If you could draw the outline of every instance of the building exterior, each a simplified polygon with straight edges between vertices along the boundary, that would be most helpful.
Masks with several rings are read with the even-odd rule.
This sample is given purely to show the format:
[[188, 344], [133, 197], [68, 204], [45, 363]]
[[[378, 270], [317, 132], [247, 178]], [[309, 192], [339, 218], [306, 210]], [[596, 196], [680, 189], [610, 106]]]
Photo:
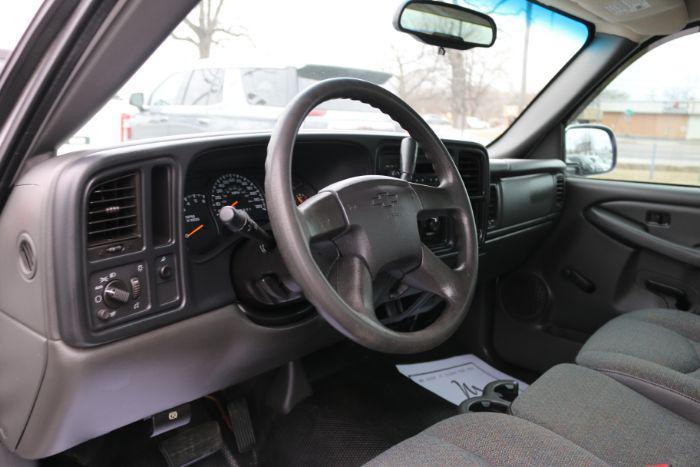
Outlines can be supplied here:
[[635, 137], [676, 140], [700, 140], [700, 101], [596, 101], [587, 107], [578, 119], [593, 122], [599, 122], [612, 128], [617, 136], [624, 137]]

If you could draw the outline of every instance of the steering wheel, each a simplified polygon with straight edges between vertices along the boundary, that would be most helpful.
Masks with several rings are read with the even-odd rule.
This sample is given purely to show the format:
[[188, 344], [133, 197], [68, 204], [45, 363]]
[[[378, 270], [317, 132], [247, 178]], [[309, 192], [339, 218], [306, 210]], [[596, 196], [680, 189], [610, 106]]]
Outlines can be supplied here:
[[[453, 160], [444, 145], [427, 124], [408, 104], [384, 88], [359, 79], [339, 78], [321, 81], [302, 92], [288, 105], [275, 126], [267, 151], [265, 189], [270, 223], [282, 257], [292, 276], [302, 289], [306, 298], [330, 324], [347, 337], [370, 349], [390, 353], [416, 353], [434, 348], [451, 336], [466, 316], [475, 288], [478, 263], [477, 236], [473, 214], [466, 189]], [[384, 112], [397, 122], [416, 140], [432, 163], [440, 181], [438, 188], [384, 176], [358, 176], [329, 185], [299, 206], [294, 202], [292, 192], [292, 153], [299, 128], [310, 111], [322, 102], [338, 98], [348, 98], [366, 103]], [[424, 329], [411, 332], [398, 332], [382, 325], [375, 314], [375, 282], [380, 276], [393, 278], [401, 284], [438, 295], [446, 302], [439, 317]], [[456, 269], [449, 267], [421, 242], [418, 227], [418, 215], [448, 214], [453, 220], [456, 233], [455, 246], [458, 252]], [[312, 255], [312, 245], [320, 241], [333, 241], [339, 254], [329, 271], [323, 272]]]

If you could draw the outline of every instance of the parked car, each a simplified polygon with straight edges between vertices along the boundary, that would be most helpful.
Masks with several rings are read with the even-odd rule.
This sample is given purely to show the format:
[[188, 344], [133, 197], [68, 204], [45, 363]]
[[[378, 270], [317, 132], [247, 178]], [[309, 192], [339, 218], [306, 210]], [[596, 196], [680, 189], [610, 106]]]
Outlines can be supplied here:
[[[380, 85], [386, 85], [392, 75], [388, 73], [357, 69], [316, 65], [280, 68], [270, 67], [233, 67], [205, 60], [198, 63], [194, 67], [175, 72], [160, 83], [147, 97], [142, 93], [133, 94], [129, 102], [140, 110], [130, 118], [130, 139], [137, 139], [206, 132], [249, 130], [268, 130], [272, 128], [282, 110], [297, 93], [319, 80], [342, 76], [358, 77]], [[398, 127], [389, 117], [362, 103], [345, 99], [324, 103], [312, 112], [303, 127], [309, 129], [396, 131]]]

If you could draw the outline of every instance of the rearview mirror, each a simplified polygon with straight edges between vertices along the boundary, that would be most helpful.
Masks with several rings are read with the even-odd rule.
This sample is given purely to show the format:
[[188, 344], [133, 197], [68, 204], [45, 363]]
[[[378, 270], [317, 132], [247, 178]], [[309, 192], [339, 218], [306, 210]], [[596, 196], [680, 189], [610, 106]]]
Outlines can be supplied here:
[[409, 34], [425, 43], [441, 47], [463, 50], [475, 47], [490, 47], [496, 40], [496, 23], [488, 15], [459, 6], [441, 2], [422, 0], [411, 0], [401, 5], [394, 18], [394, 27], [398, 30]]
[[144, 108], [144, 94], [140, 92], [138, 93], [134, 93], [130, 95], [129, 103], [134, 106], [138, 108], [139, 110], [143, 110]]
[[617, 147], [615, 135], [609, 127], [597, 124], [577, 124], [566, 127], [565, 137], [565, 153], [566, 161], [569, 171], [577, 175], [594, 175], [610, 172], [616, 166], [617, 152]]

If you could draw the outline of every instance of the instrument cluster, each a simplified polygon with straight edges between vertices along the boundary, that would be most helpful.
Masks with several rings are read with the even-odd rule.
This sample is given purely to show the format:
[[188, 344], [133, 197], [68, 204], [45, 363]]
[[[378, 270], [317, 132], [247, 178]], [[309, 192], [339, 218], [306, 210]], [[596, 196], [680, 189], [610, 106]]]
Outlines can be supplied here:
[[[256, 222], [265, 227], [268, 223], [267, 207], [263, 187], [264, 174], [246, 174], [235, 172], [214, 173], [206, 182], [187, 192], [183, 201], [183, 236], [188, 251], [197, 254], [203, 254], [214, 249], [223, 241], [233, 235], [224, 228], [218, 217], [219, 211], [225, 206], [230, 206], [246, 211]], [[296, 204], [300, 205], [307, 199], [315, 194], [316, 190], [306, 182], [295, 176], [293, 180], [293, 194]]]

